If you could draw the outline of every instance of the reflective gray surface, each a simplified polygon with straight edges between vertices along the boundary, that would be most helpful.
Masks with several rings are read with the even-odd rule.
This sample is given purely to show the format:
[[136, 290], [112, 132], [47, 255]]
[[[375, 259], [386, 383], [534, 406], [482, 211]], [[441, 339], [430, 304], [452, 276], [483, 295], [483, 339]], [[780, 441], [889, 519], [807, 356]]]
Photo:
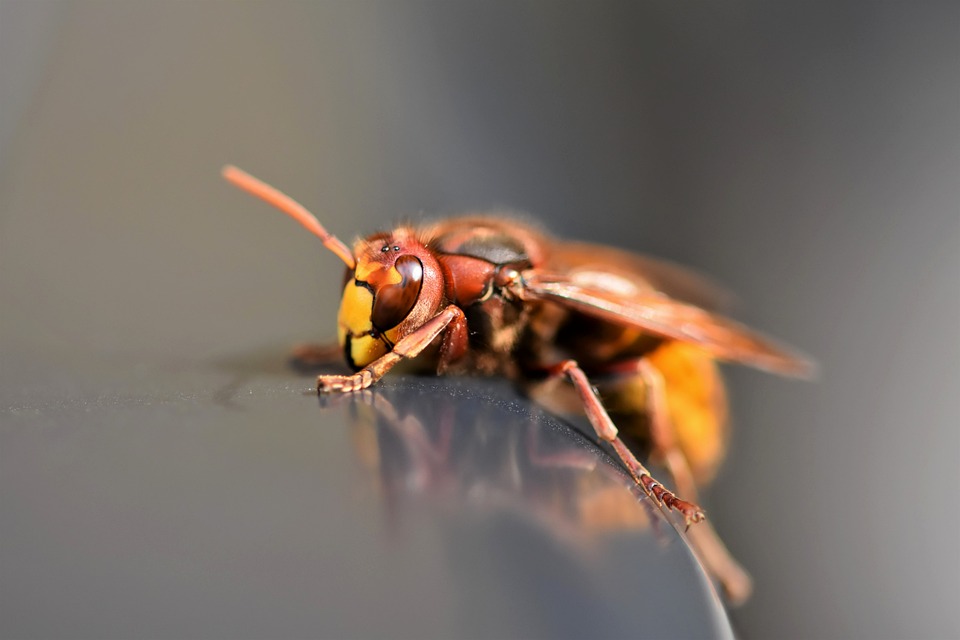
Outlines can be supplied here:
[[[289, 379], [280, 360], [293, 343], [332, 338], [341, 265], [296, 224], [220, 181], [218, 170], [233, 162], [295, 195], [346, 241], [397, 221], [501, 206], [526, 211], [558, 235], [655, 254], [693, 267], [728, 286], [738, 297], [736, 317], [813, 355], [822, 367], [819, 382], [805, 385], [730, 366], [732, 435], [729, 458], [703, 500], [711, 521], [756, 581], [753, 599], [732, 614], [746, 638], [959, 637], [960, 375], [960, 214], [960, 4], [941, 0], [716, 3], [532, 0], [301, 0], [174, 2], [163, 0], [0, 0], [0, 368], [11, 403], [23, 394], [47, 407], [85, 397], [106, 421], [129, 414], [134, 397], [165, 403], [220, 394]], [[1, 467], [0, 520], [9, 528], [14, 507], [60, 522], [40, 499], [64, 490], [40, 483], [57, 468]], [[114, 437], [60, 445], [65, 429], [28, 430], [36, 456], [82, 459], [110, 449]], [[117, 438], [136, 451], [165, 446], [156, 431], [118, 428]], [[102, 482], [134, 490], [138, 466], [122, 466], [120, 455]], [[16, 461], [27, 454], [4, 433], [0, 452]], [[0, 567], [0, 583], [23, 603], [26, 598]], [[42, 608], [45, 590], [34, 591], [33, 610]], [[71, 548], [50, 547], [51, 557], [68, 557]]]
[[0, 403], [0, 495], [3, 503], [0, 612], [4, 637], [730, 637], [730, 629], [718, 600], [678, 533], [599, 449], [575, 429], [532, 406], [505, 383], [481, 380], [397, 377], [374, 392], [318, 400], [308, 378], [284, 370], [281, 358], [205, 363], [182, 361], [165, 367], [122, 360], [78, 359], [44, 363], [5, 354]]

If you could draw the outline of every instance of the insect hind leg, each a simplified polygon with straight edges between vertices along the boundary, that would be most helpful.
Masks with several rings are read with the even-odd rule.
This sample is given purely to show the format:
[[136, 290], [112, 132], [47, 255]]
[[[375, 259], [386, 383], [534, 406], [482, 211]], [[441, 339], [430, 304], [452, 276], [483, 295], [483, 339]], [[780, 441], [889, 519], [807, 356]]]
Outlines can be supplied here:
[[[679, 447], [674, 434], [674, 425], [668, 411], [664, 378], [655, 366], [646, 359], [641, 359], [636, 366], [647, 393], [647, 406], [650, 418], [650, 430], [655, 452], [662, 456], [664, 465], [681, 492], [692, 499], [697, 500], [696, 482], [689, 463]], [[708, 572], [719, 582], [731, 604], [738, 605], [746, 601], [752, 592], [752, 578], [732, 556], [712, 526], [708, 523], [689, 532], [689, 539]]]
[[633, 478], [649, 497], [659, 504], [682, 514], [688, 527], [705, 519], [703, 511], [696, 505], [679, 498], [656, 480], [619, 438], [617, 429], [583, 371], [575, 360], [566, 360], [548, 369], [549, 376], [566, 376], [574, 386], [583, 404], [586, 414], [598, 437], [610, 444]]

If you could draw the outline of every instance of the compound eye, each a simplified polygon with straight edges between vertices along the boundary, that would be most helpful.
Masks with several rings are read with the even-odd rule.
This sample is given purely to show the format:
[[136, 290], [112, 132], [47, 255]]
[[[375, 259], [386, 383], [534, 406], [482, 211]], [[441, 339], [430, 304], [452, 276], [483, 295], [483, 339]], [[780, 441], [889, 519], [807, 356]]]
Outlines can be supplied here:
[[401, 283], [388, 285], [379, 288], [375, 295], [371, 318], [373, 326], [382, 333], [398, 325], [410, 314], [418, 299], [422, 284], [423, 276], [423, 267], [419, 259], [411, 255], [406, 255], [398, 258], [394, 267], [400, 274], [402, 278]]

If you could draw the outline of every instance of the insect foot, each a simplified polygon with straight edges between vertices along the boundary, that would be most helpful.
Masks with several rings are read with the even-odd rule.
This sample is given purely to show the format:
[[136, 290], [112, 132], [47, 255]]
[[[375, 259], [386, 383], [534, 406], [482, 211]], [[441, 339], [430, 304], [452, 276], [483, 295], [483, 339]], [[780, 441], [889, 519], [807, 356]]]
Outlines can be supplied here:
[[340, 375], [322, 375], [317, 377], [317, 389], [318, 393], [332, 393], [337, 392], [348, 393], [367, 388], [373, 383], [373, 377], [368, 370], [363, 370], [353, 375], [346, 376]]
[[693, 524], [701, 522], [705, 519], [705, 513], [696, 505], [679, 498], [647, 474], [641, 474], [640, 481], [645, 491], [650, 495], [658, 502], [667, 508], [672, 509], [683, 514], [687, 529]]

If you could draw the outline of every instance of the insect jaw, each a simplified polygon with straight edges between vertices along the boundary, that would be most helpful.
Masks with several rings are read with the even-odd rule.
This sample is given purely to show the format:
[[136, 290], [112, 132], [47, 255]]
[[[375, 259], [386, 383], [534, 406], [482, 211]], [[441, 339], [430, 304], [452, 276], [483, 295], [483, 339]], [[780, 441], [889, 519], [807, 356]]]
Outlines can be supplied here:
[[342, 328], [338, 331], [346, 362], [355, 372], [393, 349], [393, 343], [384, 335], [373, 330], [357, 336], [348, 330]]

